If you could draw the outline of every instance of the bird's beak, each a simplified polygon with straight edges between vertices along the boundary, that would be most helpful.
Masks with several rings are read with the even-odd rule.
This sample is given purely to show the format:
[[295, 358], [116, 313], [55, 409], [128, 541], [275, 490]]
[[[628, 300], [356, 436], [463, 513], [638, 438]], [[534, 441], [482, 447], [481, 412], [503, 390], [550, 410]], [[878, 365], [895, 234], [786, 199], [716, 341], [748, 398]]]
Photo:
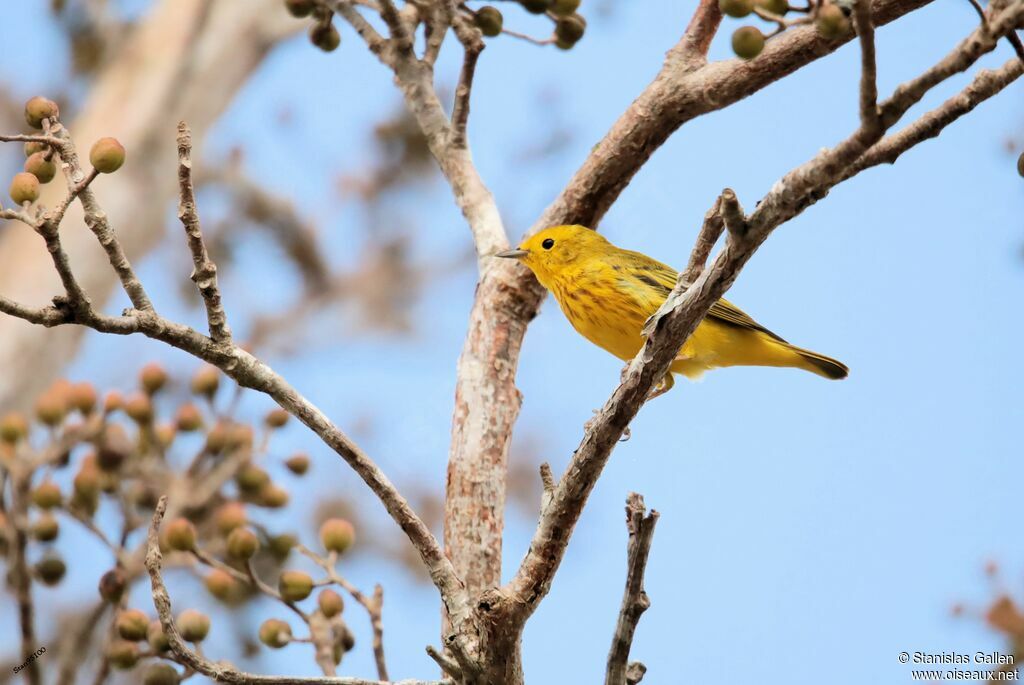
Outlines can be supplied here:
[[513, 249], [496, 253], [494, 257], [504, 258], [519, 259], [529, 254], [528, 250], [518, 249]]

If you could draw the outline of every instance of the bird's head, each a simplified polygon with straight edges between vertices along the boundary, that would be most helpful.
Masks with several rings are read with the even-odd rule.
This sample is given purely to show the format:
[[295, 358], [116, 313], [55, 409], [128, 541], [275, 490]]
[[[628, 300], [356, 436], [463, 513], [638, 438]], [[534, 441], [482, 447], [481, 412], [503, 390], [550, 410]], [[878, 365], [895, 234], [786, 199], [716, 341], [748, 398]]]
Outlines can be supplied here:
[[604, 237], [592, 230], [580, 225], [562, 225], [545, 229], [527, 238], [515, 249], [497, 253], [496, 257], [517, 259], [531, 269], [543, 285], [550, 288], [551, 282], [570, 265], [603, 252], [609, 244]]

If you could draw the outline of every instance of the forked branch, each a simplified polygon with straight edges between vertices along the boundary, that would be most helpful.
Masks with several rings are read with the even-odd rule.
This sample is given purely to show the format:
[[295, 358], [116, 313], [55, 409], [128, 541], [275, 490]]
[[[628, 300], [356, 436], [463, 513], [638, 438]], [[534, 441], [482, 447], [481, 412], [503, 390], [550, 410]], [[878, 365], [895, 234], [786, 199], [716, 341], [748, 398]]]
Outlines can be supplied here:
[[[627, 550], [627, 574], [624, 594], [607, 663], [605, 685], [625, 685], [639, 682], [647, 668], [638, 662], [628, 663], [635, 630], [643, 613], [650, 607], [650, 600], [644, 589], [644, 576], [655, 529], [659, 514], [653, 510], [647, 514], [642, 495], [631, 492], [626, 501], [626, 521], [629, 538]], [[630, 672], [634, 674], [631, 679]]]

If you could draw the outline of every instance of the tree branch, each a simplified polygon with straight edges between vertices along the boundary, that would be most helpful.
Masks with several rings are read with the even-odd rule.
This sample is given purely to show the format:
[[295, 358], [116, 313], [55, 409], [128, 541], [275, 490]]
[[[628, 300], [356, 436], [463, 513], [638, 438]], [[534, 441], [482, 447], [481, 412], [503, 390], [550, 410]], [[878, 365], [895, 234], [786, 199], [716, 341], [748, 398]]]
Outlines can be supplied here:
[[722, 13], [720, 9], [718, 0], [700, 0], [679, 44], [675, 48], [682, 60], [693, 69], [704, 65], [712, 41], [722, 20]]
[[687, 264], [680, 276], [680, 280], [688, 284], [692, 283], [703, 270], [711, 252], [724, 230], [724, 221], [721, 210], [721, 200], [719, 196], [705, 215], [702, 225]]
[[77, 197], [83, 209], [86, 223], [106, 253], [110, 264], [120, 280], [122, 287], [136, 309], [142, 311], [153, 311], [153, 306], [141, 283], [137, 277], [116, 235], [110, 225], [107, 215], [100, 207], [95, 195], [85, 182], [87, 175], [82, 169], [73, 141], [65, 128], [58, 123], [51, 132], [61, 143], [55, 148], [66, 168], [69, 182], [83, 186]]
[[470, 99], [476, 64], [480, 53], [484, 47], [484, 42], [477, 37], [474, 41], [464, 44], [464, 58], [458, 85], [456, 89], [452, 115], [452, 145], [458, 147], [466, 147], [466, 130], [470, 107]]
[[647, 516], [642, 495], [630, 492], [626, 505], [626, 522], [629, 535], [627, 558], [627, 575], [623, 599], [608, 659], [605, 685], [627, 685], [627, 670], [632, 669], [641, 675], [631, 682], [639, 682], [645, 670], [641, 664], [627, 664], [636, 627], [642, 615], [650, 606], [650, 601], [644, 589], [644, 575], [655, 528], [659, 515], [654, 509]]
[[192, 173], [192, 162], [191, 158], [192, 144], [191, 130], [186, 122], [182, 121], [178, 125], [178, 135], [177, 139], [178, 153], [179, 204], [178, 216], [185, 230], [189, 249], [193, 258], [194, 269], [190, 277], [197, 287], [202, 297], [207, 315], [209, 333], [215, 343], [231, 343], [231, 332], [222, 303], [217, 278], [217, 267], [210, 259], [205, 245], [197, 212]]

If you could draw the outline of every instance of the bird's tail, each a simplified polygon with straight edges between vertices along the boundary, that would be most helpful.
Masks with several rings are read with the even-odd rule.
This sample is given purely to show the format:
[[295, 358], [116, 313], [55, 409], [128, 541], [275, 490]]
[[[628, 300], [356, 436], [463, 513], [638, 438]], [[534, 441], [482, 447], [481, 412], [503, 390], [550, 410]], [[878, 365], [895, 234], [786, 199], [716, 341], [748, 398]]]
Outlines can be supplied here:
[[846, 365], [834, 359], [818, 353], [787, 344], [787, 346], [800, 357], [800, 368], [832, 380], [845, 379], [850, 371]]

